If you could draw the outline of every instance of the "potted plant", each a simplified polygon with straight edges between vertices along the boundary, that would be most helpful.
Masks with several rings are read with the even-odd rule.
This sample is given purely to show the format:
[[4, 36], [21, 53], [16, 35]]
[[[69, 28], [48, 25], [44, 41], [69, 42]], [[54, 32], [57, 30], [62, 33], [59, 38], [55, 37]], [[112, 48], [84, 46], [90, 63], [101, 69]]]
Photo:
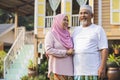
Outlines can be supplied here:
[[29, 80], [27, 75], [25, 75], [21, 77], [21, 80]]
[[112, 47], [114, 51], [114, 54], [119, 54], [120, 45], [116, 44], [112, 44]]
[[120, 56], [115, 56], [114, 52], [113, 54], [109, 54], [107, 62], [107, 72], [108, 80], [120, 80]]
[[30, 59], [29, 61], [28, 68], [28, 76], [31, 77], [35, 77], [37, 73], [36, 70], [36, 66], [34, 62], [32, 62], [34, 61]]
[[109, 68], [110, 67], [120, 67], [120, 56], [116, 56], [113, 54], [109, 54], [107, 62]]

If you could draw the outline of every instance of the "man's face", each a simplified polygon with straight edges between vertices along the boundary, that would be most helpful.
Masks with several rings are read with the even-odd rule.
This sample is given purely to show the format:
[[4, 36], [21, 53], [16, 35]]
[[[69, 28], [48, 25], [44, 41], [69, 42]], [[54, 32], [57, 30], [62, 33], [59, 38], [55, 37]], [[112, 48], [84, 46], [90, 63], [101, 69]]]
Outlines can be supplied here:
[[79, 13], [80, 17], [80, 21], [82, 25], [88, 26], [91, 22], [92, 14], [86, 9], [82, 9], [82, 11], [81, 9]]

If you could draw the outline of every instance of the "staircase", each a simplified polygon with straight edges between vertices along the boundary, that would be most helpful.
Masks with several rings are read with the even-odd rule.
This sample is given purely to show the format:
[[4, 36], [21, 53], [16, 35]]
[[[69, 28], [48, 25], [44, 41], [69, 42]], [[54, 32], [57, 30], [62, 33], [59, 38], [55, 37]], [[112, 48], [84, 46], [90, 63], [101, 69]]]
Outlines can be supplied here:
[[[20, 78], [25, 75], [27, 75], [28, 71], [28, 68], [27, 70], [28, 63], [30, 59], [33, 59], [34, 55], [34, 47], [33, 43], [29, 43], [34, 40], [31, 40], [34, 38], [30, 36], [29, 37], [25, 35], [25, 28], [22, 28], [22, 27], [18, 29], [18, 34], [16, 39], [8, 52], [7, 55], [4, 60], [4, 80], [21, 80]], [[30, 41], [29, 42], [28, 44], [28, 42], [26, 44], [26, 41]]]
[[27, 70], [28, 72], [27, 66], [29, 59], [32, 59], [34, 55], [34, 49], [33, 45], [24, 45], [18, 53], [18, 57], [17, 55], [16, 58], [10, 66], [10, 67], [7, 71], [6, 77], [5, 80], [22, 80], [20, 78], [25, 75], [27, 75]]

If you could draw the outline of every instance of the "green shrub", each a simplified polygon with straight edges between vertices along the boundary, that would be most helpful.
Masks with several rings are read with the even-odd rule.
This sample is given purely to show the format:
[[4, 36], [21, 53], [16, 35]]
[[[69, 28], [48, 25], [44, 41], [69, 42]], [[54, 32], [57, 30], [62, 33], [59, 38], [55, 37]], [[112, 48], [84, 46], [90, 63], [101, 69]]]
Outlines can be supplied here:
[[112, 44], [112, 48], [115, 49], [120, 49], [120, 45], [118, 44]]
[[108, 58], [107, 63], [109, 67], [120, 67], [120, 56], [116, 56], [113, 54], [109, 54]]
[[25, 75], [21, 77], [21, 80], [48, 80], [44, 75], [40, 75], [33, 77], [28, 77], [28, 75]]
[[33, 62], [34, 61], [30, 59], [28, 64], [28, 68], [34, 70], [36, 70], [36, 64]]
[[22, 77], [21, 76], [21, 80], [28, 80], [28, 76], [26, 75]]
[[39, 77], [40, 80], [49, 80], [47, 76], [48, 66], [48, 61], [45, 55], [43, 55], [43, 59], [41, 60], [41, 64], [40, 64], [38, 69]]
[[[34, 77], [28, 77], [28, 75], [22, 77], [21, 79], [24, 80], [49, 80], [47, 76], [48, 66], [48, 61], [46, 57], [45, 56], [44, 54], [42, 61], [41, 59], [41, 63], [42, 64], [38, 65], [38, 75], [33, 78]], [[33, 64], [32, 63], [31, 59], [29, 65]], [[22, 78], [26, 77], [25, 78], [27, 77], [27, 79], [22, 79]]]
[[0, 51], [0, 78], [3, 78], [4, 64], [4, 59], [6, 55], [6, 52], [4, 51]]

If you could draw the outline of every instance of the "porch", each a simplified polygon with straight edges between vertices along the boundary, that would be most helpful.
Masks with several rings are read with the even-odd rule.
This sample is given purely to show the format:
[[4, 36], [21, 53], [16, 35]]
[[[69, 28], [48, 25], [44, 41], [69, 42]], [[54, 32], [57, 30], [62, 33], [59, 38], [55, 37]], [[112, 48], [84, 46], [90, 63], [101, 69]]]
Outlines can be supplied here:
[[[68, 22], [72, 23], [71, 24], [71, 25], [68, 26], [73, 27], [81, 25], [80, 24], [79, 18], [79, 14], [75, 14], [71, 16], [70, 16], [72, 20]], [[55, 16], [45, 16], [45, 28], [50, 28], [52, 24], [53, 20], [53, 17]]]

